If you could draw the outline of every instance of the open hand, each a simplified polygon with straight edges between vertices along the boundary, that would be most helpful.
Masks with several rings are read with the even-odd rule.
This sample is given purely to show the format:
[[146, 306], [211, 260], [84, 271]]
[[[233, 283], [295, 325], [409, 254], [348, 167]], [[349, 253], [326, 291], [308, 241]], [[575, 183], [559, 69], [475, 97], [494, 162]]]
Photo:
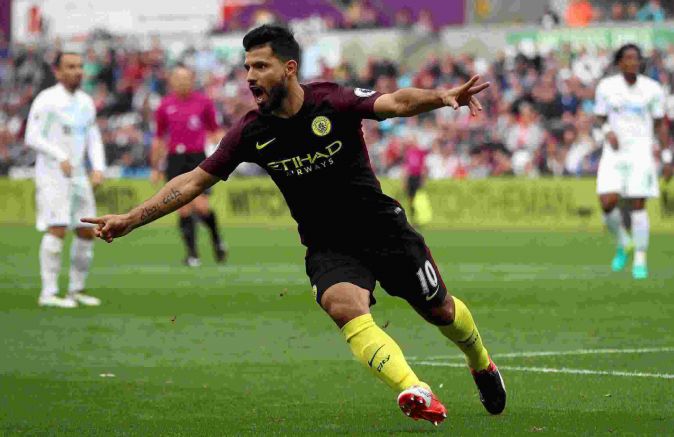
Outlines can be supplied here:
[[94, 230], [96, 237], [110, 243], [116, 238], [122, 237], [130, 232], [133, 228], [131, 221], [126, 214], [122, 215], [106, 215], [101, 217], [91, 218], [82, 218], [80, 221], [84, 223], [96, 224], [97, 226]]
[[468, 106], [470, 109], [471, 115], [475, 116], [478, 112], [482, 110], [482, 107], [479, 100], [474, 96], [490, 86], [489, 82], [476, 85], [480, 78], [480, 75], [475, 75], [467, 82], [461, 86], [450, 89], [443, 93], [442, 98], [444, 104], [451, 107], [456, 110], [461, 106]]

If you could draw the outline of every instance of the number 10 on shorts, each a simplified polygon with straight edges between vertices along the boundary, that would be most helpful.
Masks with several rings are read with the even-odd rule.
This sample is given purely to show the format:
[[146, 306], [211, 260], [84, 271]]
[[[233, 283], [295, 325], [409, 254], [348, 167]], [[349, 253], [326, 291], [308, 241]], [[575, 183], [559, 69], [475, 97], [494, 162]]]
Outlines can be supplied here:
[[420, 282], [422, 288], [423, 294], [426, 298], [427, 301], [432, 299], [437, 293], [439, 289], [438, 278], [432, 263], [427, 259], [423, 267], [420, 267], [416, 273]]

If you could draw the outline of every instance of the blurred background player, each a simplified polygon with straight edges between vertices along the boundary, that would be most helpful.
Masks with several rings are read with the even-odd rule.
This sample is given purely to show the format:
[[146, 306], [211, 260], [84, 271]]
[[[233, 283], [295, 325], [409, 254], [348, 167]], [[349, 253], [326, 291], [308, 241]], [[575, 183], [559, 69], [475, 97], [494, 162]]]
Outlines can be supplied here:
[[403, 145], [404, 151], [405, 190], [407, 195], [411, 221], [418, 225], [427, 224], [430, 220], [431, 208], [425, 193], [420, 193], [426, 177], [426, 159], [428, 151], [422, 148], [414, 136], [408, 136]]
[[[96, 123], [96, 111], [92, 99], [80, 89], [83, 75], [82, 57], [75, 53], [57, 53], [54, 63], [55, 75], [59, 83], [38, 94], [31, 107], [26, 130], [26, 143], [37, 151], [35, 174], [37, 215], [37, 229], [45, 233], [41, 242], [39, 254], [42, 288], [38, 305], [72, 308], [80, 304], [92, 306], [101, 304], [99, 299], [82, 293], [93, 256], [94, 233], [91, 227], [79, 222], [78, 218], [96, 212], [93, 188], [102, 183], [105, 159], [101, 135]], [[75, 233], [70, 252], [71, 262], [68, 291], [66, 298], [58, 297], [58, 279], [61, 267], [61, 257], [66, 229], [74, 229]], [[89, 159], [92, 169], [90, 183], [85, 164], [85, 152]]]
[[[161, 178], [160, 167], [166, 158], [166, 176], [168, 180], [194, 169], [206, 156], [205, 152], [207, 144], [219, 142], [221, 134], [217, 124], [214, 104], [208, 97], [194, 89], [194, 72], [186, 67], [177, 65], [170, 74], [170, 85], [172, 93], [163, 98], [156, 112], [156, 136], [152, 146], [152, 178], [155, 183]], [[194, 214], [209, 228], [216, 260], [223, 263], [226, 259], [227, 252], [219, 233], [215, 214], [210, 207], [208, 197], [210, 190], [196, 198], [190, 203], [179, 209], [179, 228], [187, 249], [186, 266], [195, 267], [201, 265], [196, 245], [196, 230]]]
[[[621, 271], [627, 263], [629, 251], [634, 247], [634, 256], [632, 274], [635, 279], [648, 278], [646, 255], [649, 241], [649, 219], [646, 208], [646, 199], [658, 197], [659, 191], [653, 148], [655, 141], [654, 130], [664, 153], [669, 144], [667, 128], [664, 122], [665, 110], [665, 93], [659, 83], [640, 73], [642, 54], [640, 48], [632, 43], [621, 47], [615, 54], [614, 61], [621, 73], [603, 79], [597, 87], [595, 113], [598, 122], [602, 127], [606, 140], [597, 174], [597, 191], [604, 214], [604, 220], [609, 230], [618, 240], [617, 250], [612, 262], [612, 271]], [[632, 237], [628, 232], [617, 204], [621, 197], [627, 199], [631, 208], [630, 214]], [[671, 164], [671, 155], [663, 154], [666, 167]]]

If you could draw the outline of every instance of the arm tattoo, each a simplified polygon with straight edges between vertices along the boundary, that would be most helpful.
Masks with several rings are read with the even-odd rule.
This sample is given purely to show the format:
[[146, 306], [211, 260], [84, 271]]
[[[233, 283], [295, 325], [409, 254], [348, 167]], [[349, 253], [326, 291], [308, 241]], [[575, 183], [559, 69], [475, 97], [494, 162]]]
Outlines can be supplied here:
[[170, 203], [172, 201], [179, 199], [182, 195], [182, 193], [178, 190], [174, 188], [172, 188], [170, 193], [165, 196], [163, 200], [163, 204], [166, 205]]
[[171, 188], [171, 191], [163, 198], [162, 203], [156, 203], [155, 205], [148, 207], [143, 207], [140, 217], [141, 222], [144, 224], [164, 215], [164, 212], [162, 206], [167, 206], [172, 203], [177, 202], [183, 195], [180, 191], [174, 188]]
[[148, 207], [143, 208], [140, 218], [143, 223], [145, 223], [160, 215], [160, 206], [159, 204], [155, 204], [155, 205], [148, 208]]

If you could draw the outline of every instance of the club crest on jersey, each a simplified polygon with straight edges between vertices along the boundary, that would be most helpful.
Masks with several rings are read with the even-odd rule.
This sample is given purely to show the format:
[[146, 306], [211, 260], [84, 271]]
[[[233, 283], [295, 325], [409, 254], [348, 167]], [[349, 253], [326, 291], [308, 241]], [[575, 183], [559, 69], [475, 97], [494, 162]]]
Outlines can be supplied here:
[[355, 88], [354, 90], [354, 94], [359, 97], [365, 98], [373, 95], [377, 92], [376, 91], [362, 88]]
[[323, 116], [317, 116], [312, 122], [311, 126], [313, 131], [316, 136], [322, 137], [328, 135], [331, 131], [331, 121], [327, 117]]

